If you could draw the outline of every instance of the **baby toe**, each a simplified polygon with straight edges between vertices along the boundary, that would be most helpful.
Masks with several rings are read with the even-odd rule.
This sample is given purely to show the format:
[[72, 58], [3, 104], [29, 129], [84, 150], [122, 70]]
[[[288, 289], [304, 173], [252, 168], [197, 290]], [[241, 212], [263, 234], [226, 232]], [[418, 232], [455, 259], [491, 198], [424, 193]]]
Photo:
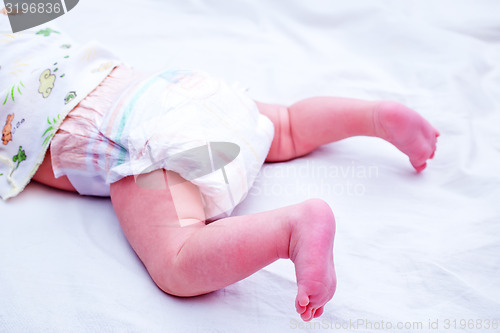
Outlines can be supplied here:
[[425, 167], [426, 166], [426, 162], [429, 156], [429, 153], [424, 153], [426, 154], [420, 154], [416, 157], [410, 157], [410, 162], [414, 168], [418, 171], [422, 171]]
[[421, 172], [426, 168], [427, 164], [428, 163], [424, 163], [423, 165], [418, 166], [414, 166], [415, 170], [416, 168], [417, 173], [420, 173]]
[[418, 153], [414, 153], [413, 155], [410, 155], [410, 162], [415, 169], [419, 172], [420, 172], [425, 169], [427, 160], [433, 157], [436, 149], [435, 144], [428, 144], [424, 145], [421, 146], [423, 146]]
[[299, 314], [303, 314], [307, 310], [307, 306], [309, 303], [309, 299], [308, 295], [303, 292], [299, 290], [298, 294], [297, 295], [295, 303], [296, 309], [296, 310]]
[[321, 307], [317, 309], [316, 310], [313, 316], [313, 318], [317, 318], [323, 314], [324, 310], [324, 306]]
[[296, 299], [296, 304], [303, 307], [307, 306], [310, 302], [310, 301], [309, 297], [306, 292], [304, 292], [302, 288], [299, 287], [299, 290]]
[[313, 317], [312, 309], [309, 307], [307, 307], [306, 311], [302, 314], [300, 315], [303, 320], [305, 321], [309, 321], [314, 318]]
[[301, 306], [298, 304], [296, 304], [296, 310], [298, 314], [301, 314], [306, 313], [304, 312], [308, 309], [307, 308], [306, 306]]

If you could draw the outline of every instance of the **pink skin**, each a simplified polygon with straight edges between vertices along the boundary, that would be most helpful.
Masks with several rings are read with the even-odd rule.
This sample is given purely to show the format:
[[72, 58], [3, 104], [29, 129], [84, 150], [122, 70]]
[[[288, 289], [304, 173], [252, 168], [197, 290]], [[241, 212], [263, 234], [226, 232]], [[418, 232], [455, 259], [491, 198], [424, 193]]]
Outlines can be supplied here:
[[[271, 105], [259, 104], [262, 113], [266, 114], [275, 124], [275, 129], [282, 132], [282, 136], [294, 142], [286, 144], [287, 150], [274, 144], [271, 148], [270, 156], [279, 149], [280, 153], [278, 157], [268, 156], [268, 161], [279, 161], [283, 159], [290, 159], [307, 154], [321, 145], [329, 143], [353, 136], [371, 136], [381, 138], [391, 143], [408, 156], [413, 167], [419, 172], [426, 168], [426, 160], [433, 157], [439, 132], [426, 120], [416, 112], [401, 104], [389, 101], [379, 101], [373, 102], [344, 98], [322, 97], [314, 97], [299, 102], [288, 108], [288, 112], [282, 112], [281, 120], [277, 111], [272, 110], [277, 108]], [[279, 125], [287, 123], [291, 124], [288, 126]]]
[[[157, 285], [168, 294], [187, 297], [210, 292], [224, 287], [242, 279], [280, 258], [288, 258], [294, 261], [298, 288], [295, 304], [296, 310], [305, 322], [323, 314], [325, 304], [332, 298], [336, 288], [336, 279], [333, 258], [333, 244], [335, 229], [335, 220], [330, 207], [322, 200], [314, 199], [290, 206], [256, 214], [224, 218], [205, 226], [199, 191], [189, 182], [161, 189], [147, 189], [138, 186], [132, 175], [111, 185], [111, 197], [115, 211], [127, 238]], [[394, 102], [373, 102], [331, 97], [316, 97], [301, 101], [289, 107], [261, 103], [257, 102], [260, 112], [270, 118], [275, 128], [275, 135], [266, 162], [289, 160], [307, 154], [321, 145], [357, 135], [374, 136], [387, 140], [408, 156], [413, 167], [419, 172], [425, 168], [427, 160], [434, 155], [438, 133], [426, 120], [413, 110]], [[72, 189], [71, 185], [64, 176], [55, 181], [48, 156], [34, 178], [42, 183], [64, 189]], [[177, 174], [159, 170], [148, 175], [156, 182], [179, 183]]]
[[[387, 101], [373, 102], [345, 98], [323, 97], [314, 97], [296, 103], [289, 107], [258, 103], [260, 111], [273, 121], [275, 128], [275, 137], [266, 161], [270, 162], [288, 160], [307, 154], [322, 145], [357, 135], [380, 137], [391, 143], [408, 156], [411, 163], [417, 172], [421, 172], [426, 166], [426, 161], [434, 156], [439, 132], [416, 112], [399, 103]], [[314, 267], [306, 264], [307, 270], [301, 271], [302, 267], [295, 262], [298, 288], [295, 308], [303, 320], [307, 321], [322, 315], [324, 305], [335, 291], [336, 281], [332, 258], [322, 255], [316, 255], [316, 258], [321, 258], [325, 267]], [[330, 240], [318, 236], [304, 237], [304, 247], [326, 243]], [[309, 230], [303, 230], [307, 233], [314, 234]]]
[[417, 172], [423, 171], [426, 167], [426, 161], [433, 158], [436, 148], [437, 137], [441, 134], [426, 120], [417, 113], [403, 105], [392, 102], [385, 102], [379, 104], [375, 111], [375, 122], [377, 129], [381, 137], [390, 142], [409, 157], [410, 162]]

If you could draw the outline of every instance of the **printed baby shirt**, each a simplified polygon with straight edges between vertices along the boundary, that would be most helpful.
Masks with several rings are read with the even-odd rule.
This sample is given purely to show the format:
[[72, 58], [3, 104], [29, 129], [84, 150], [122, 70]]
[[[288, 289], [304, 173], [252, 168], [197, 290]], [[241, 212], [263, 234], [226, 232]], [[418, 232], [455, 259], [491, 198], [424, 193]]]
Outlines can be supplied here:
[[111, 53], [96, 43], [90, 43], [80, 46], [76, 44], [58, 28], [53, 25], [39, 26], [19, 33], [11, 33], [8, 16], [0, 14], [0, 128], [2, 128], [2, 136], [0, 144], [0, 197], [5, 200], [20, 193], [30, 181], [43, 160], [52, 138], [68, 113], [106, 78], [113, 68], [120, 64], [119, 60]]

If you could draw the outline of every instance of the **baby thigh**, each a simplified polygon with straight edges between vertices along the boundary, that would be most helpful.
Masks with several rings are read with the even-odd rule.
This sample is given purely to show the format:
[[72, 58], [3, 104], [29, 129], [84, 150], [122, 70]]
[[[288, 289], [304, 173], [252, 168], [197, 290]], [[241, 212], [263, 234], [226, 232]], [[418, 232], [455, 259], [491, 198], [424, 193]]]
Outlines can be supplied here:
[[186, 240], [198, 230], [205, 226], [205, 217], [200, 193], [197, 187], [184, 179], [174, 172], [162, 170], [157, 170], [148, 174], [137, 176], [129, 176], [111, 184], [110, 195], [114, 209], [125, 235], [134, 250], [146, 267], [149, 273], [158, 286], [168, 292], [162, 285], [162, 281], [168, 280], [167, 275], [173, 272], [170, 268], [175, 267], [174, 262], [176, 257]]
[[[223, 288], [248, 276], [279, 258], [288, 258], [290, 239], [291, 221], [311, 215], [308, 202], [255, 214], [223, 218], [206, 225], [201, 214], [201, 201], [195, 191], [185, 188], [174, 189], [175, 178], [169, 177], [160, 172], [145, 175], [152, 179], [130, 176], [111, 184], [111, 199], [120, 223], [127, 238], [158, 287], [170, 294], [183, 297], [199, 295]], [[186, 203], [177, 208], [174, 197], [176, 193], [192, 204]], [[156, 186], [166, 180], [169, 186]]]

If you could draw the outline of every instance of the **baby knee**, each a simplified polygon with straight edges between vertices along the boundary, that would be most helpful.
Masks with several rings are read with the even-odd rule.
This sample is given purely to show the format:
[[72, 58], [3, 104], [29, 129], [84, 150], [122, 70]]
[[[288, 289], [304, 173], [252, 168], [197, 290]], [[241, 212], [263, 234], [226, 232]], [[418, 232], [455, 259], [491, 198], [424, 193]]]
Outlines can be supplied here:
[[201, 293], [191, 289], [183, 268], [176, 261], [176, 256], [172, 256], [172, 258], [167, 258], [162, 265], [162, 267], [152, 268], [148, 268], [148, 272], [155, 283], [162, 291], [170, 295], [180, 297], [191, 297], [200, 295]]
[[335, 227], [335, 220], [333, 212], [329, 204], [325, 201], [321, 199], [317, 198], [313, 198], [308, 200], [304, 202], [304, 214], [314, 221], [319, 219], [324, 220], [328, 220]]

